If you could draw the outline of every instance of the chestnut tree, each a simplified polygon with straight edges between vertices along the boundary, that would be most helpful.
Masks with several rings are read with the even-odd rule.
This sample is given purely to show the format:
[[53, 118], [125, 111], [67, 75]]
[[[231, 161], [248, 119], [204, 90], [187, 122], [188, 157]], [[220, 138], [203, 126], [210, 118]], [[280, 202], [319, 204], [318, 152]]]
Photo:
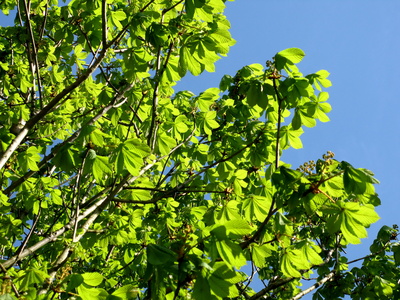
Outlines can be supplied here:
[[[198, 95], [176, 88], [176, 83], [189, 72], [195, 76], [214, 71], [216, 61], [227, 54], [235, 42], [229, 33], [230, 23], [223, 14], [226, 3], [222, 0], [73, 0], [63, 3], [52, 0], [5, 0], [0, 3], [2, 15], [15, 14], [14, 25], [0, 28], [0, 265], [1, 281], [0, 299], [110, 299], [299, 299], [312, 291], [315, 299], [336, 299], [349, 295], [353, 299], [399, 299], [400, 254], [396, 226], [382, 228], [371, 246], [371, 254], [349, 262], [344, 249], [350, 244], [357, 244], [368, 235], [366, 229], [379, 219], [374, 207], [381, 203], [373, 187], [378, 182], [371, 171], [336, 160], [332, 151], [295, 169], [281, 160], [282, 150], [302, 147], [301, 137], [304, 129], [329, 120], [327, 115], [331, 109], [326, 90], [331, 84], [324, 69], [304, 76], [297, 66], [305, 54], [301, 49], [291, 48], [280, 51], [265, 62], [244, 67]], [[305, 281], [311, 282], [308, 288], [301, 288]]]

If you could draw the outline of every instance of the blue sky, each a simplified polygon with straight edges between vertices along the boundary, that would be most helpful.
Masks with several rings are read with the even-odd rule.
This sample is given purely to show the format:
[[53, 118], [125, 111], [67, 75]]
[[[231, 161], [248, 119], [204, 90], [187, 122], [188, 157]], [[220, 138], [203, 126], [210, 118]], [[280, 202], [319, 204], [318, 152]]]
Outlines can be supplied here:
[[306, 56], [299, 66], [303, 74], [313, 73], [323, 68], [331, 73], [330, 78], [333, 85], [328, 89], [332, 111], [329, 115], [331, 121], [327, 123], [319, 123], [313, 128], [306, 128], [302, 137], [304, 148], [299, 150], [291, 150], [284, 152], [282, 159], [296, 167], [306, 161], [318, 159], [329, 150], [333, 151], [337, 160], [350, 162], [353, 166], [370, 169], [382, 183], [375, 187], [383, 203], [377, 210], [382, 219], [370, 228], [371, 239], [362, 241], [365, 246], [352, 247], [358, 252], [350, 253], [353, 258], [360, 254], [368, 254], [368, 248], [380, 227], [400, 223], [397, 211], [400, 207], [398, 190], [400, 165], [400, 123], [399, 119], [400, 103], [400, 39], [399, 35], [400, 23], [400, 2], [396, 1], [302, 1], [293, 1], [238, 0], [234, 2], [227, 2], [226, 14], [232, 25], [231, 33], [237, 42], [226, 57], [217, 62], [216, 72], [183, 79], [179, 86], [197, 93], [209, 87], [218, 86], [220, 78], [225, 74], [234, 75], [239, 68], [252, 63], [259, 63], [263, 64], [277, 52], [290, 47], [297, 47], [305, 50]]
[[[318, 159], [329, 149], [336, 154], [335, 158], [340, 161], [345, 160], [354, 166], [370, 169], [381, 183], [375, 187], [383, 203], [377, 210], [382, 219], [369, 228], [369, 238], [362, 240], [362, 244], [349, 247], [347, 252], [351, 260], [369, 254], [369, 247], [382, 225], [392, 226], [400, 221], [398, 216], [399, 202], [400, 140], [400, 96], [399, 92], [400, 82], [400, 1], [320, 1], [238, 0], [234, 2], [227, 2], [227, 15], [232, 27], [231, 33], [237, 42], [226, 57], [217, 62], [216, 72], [195, 77], [186, 78], [181, 82], [181, 87], [197, 93], [209, 87], [218, 86], [220, 78], [225, 74], [235, 75], [236, 71], [245, 65], [256, 63], [263, 64], [277, 52], [290, 47], [296, 47], [305, 50], [306, 56], [299, 66], [301, 73], [308, 74], [324, 69], [331, 73], [330, 78], [333, 85], [328, 89], [332, 111], [329, 115], [331, 121], [327, 123], [319, 123], [313, 128], [306, 128], [302, 137], [304, 148], [299, 150], [291, 150], [284, 152], [282, 159], [296, 167], [306, 161]], [[310, 294], [302, 299], [312, 299]]]
[[[376, 187], [383, 204], [377, 209], [382, 219], [370, 228], [370, 239], [363, 240], [361, 245], [350, 247], [349, 256], [355, 258], [369, 253], [368, 248], [380, 227], [400, 223], [397, 210], [400, 209], [398, 191], [400, 164], [400, 123], [399, 119], [400, 103], [399, 89], [400, 85], [400, 2], [387, 0], [383, 1], [343, 1], [247, 0], [237, 0], [227, 3], [226, 13], [232, 25], [231, 33], [237, 42], [229, 54], [218, 62], [216, 72], [195, 77], [191, 76], [183, 80], [177, 87], [198, 93], [210, 87], [217, 87], [221, 77], [225, 74], [234, 75], [238, 69], [248, 64], [259, 63], [263, 64], [277, 52], [290, 47], [297, 47], [306, 51], [306, 58], [298, 65], [303, 74], [313, 73], [321, 69], [329, 71], [333, 86], [327, 90], [330, 94], [330, 102], [333, 108], [329, 115], [331, 122], [318, 124], [313, 128], [306, 128], [302, 137], [304, 149], [285, 151], [282, 159], [296, 167], [306, 161], [319, 158], [330, 149], [336, 154], [336, 159], [350, 162], [353, 166], [371, 169], [382, 183]], [[0, 18], [0, 25], [5, 25], [6, 20], [2, 14]]]

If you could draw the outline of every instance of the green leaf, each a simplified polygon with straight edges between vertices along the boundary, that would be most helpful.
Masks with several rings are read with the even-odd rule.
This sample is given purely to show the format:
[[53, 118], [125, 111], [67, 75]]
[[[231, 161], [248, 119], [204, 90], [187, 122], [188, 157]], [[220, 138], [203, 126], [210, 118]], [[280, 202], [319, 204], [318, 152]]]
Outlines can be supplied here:
[[181, 115], [177, 117], [174, 122], [174, 128], [180, 133], [184, 133], [188, 131], [189, 129], [190, 128], [186, 125], [187, 119], [187, 117], [183, 115]]
[[228, 240], [223, 240], [219, 241], [216, 241], [216, 246], [221, 257], [226, 264], [232, 267], [240, 269], [240, 268], [246, 264], [246, 259], [244, 255], [243, 256], [243, 251], [241, 247], [237, 244]]
[[[117, 172], [120, 173], [125, 169], [134, 176], [138, 174], [139, 170], [143, 164], [143, 160], [150, 152], [149, 147], [137, 139], [130, 139], [119, 145], [114, 152], [111, 158], [111, 162], [115, 163], [116, 165]], [[99, 159], [99, 163], [101, 166], [101, 159]], [[98, 165], [99, 169], [102, 167]], [[101, 171], [98, 170], [100, 174]]]
[[260, 196], [256, 195], [252, 195], [252, 196], [246, 198], [243, 202], [242, 210], [247, 220], [251, 221], [255, 218], [260, 222], [264, 221], [264, 220], [267, 215], [270, 208], [271, 203], [272, 199], [268, 197]]
[[235, 166], [232, 162], [228, 161], [227, 161], [220, 163], [217, 168], [218, 173], [219, 177], [220, 180], [224, 180], [229, 177], [230, 177], [234, 170], [235, 170]]
[[295, 149], [299, 149], [303, 147], [303, 145], [300, 138], [299, 137], [304, 131], [300, 128], [296, 130], [295, 130], [290, 126], [283, 126], [281, 129], [281, 140], [280, 138], [281, 146], [284, 150], [290, 146], [291, 146]]
[[139, 289], [131, 285], [126, 285], [119, 288], [111, 294], [117, 297], [119, 297], [119, 299], [127, 300], [134, 299], [138, 296], [139, 293]]
[[217, 262], [212, 266], [214, 270], [208, 280], [212, 293], [221, 298], [228, 297], [232, 298], [233, 297], [237, 297], [239, 294], [235, 284], [241, 281], [242, 277], [237, 273], [230, 268], [223, 262]]
[[221, 240], [229, 238], [240, 238], [252, 232], [252, 229], [246, 221], [241, 219], [237, 219], [233, 220], [227, 221], [221, 224], [217, 224], [211, 232], [217, 236], [217, 238]]
[[392, 249], [394, 255], [394, 259], [396, 266], [400, 266], [400, 245], [395, 245], [397, 246], [393, 246]]
[[27, 172], [29, 170], [34, 171], [38, 171], [39, 169], [37, 165], [37, 161], [38, 163], [42, 157], [38, 154], [40, 153], [38, 148], [32, 146], [28, 148], [25, 152], [19, 154], [18, 159], [20, 163], [20, 166], [23, 171], [23, 172]]
[[350, 194], [350, 193], [359, 194], [363, 194], [367, 193], [372, 194], [374, 193], [374, 188], [372, 184], [378, 182], [372, 175], [368, 170], [360, 169], [356, 169], [346, 162], [342, 162], [342, 164], [345, 168], [343, 177], [343, 181], [346, 192]]
[[318, 254], [322, 251], [321, 250], [319, 246], [315, 245], [315, 243], [311, 241], [305, 241], [298, 244], [302, 246], [301, 247], [300, 249], [303, 253], [303, 257], [312, 265], [318, 265], [323, 263], [323, 261], [320, 255]]
[[172, 149], [176, 146], [176, 142], [175, 139], [169, 136], [165, 133], [162, 133], [157, 136], [157, 142], [156, 147], [161, 155], [168, 155]]
[[20, 289], [23, 290], [27, 290], [27, 289], [35, 284], [39, 284], [43, 283], [45, 279], [49, 277], [48, 274], [38, 269], [34, 269], [28, 268], [30, 269], [26, 269], [25, 274], [18, 280], [22, 281], [20, 283]]
[[242, 219], [240, 215], [239, 214], [237, 206], [237, 202], [233, 200], [231, 200], [224, 206], [216, 211], [217, 213], [218, 214], [214, 215], [215, 221], [215, 223], [220, 224], [224, 224], [229, 221], [234, 220], [240, 220]]
[[79, 295], [82, 299], [83, 300], [106, 300], [108, 293], [103, 289], [97, 288], [93, 288], [84, 283], [77, 287], [78, 296]]
[[382, 226], [377, 235], [377, 239], [382, 242], [385, 243], [389, 241], [392, 236], [393, 233], [395, 233], [393, 229], [393, 228], [390, 227], [385, 225], [386, 226]]
[[[203, 65], [195, 59], [192, 52], [195, 52], [190, 48], [186, 47], [182, 47], [180, 50], [179, 65], [179, 74], [182, 78], [186, 73], [186, 70], [189, 70], [194, 76], [198, 76], [202, 73], [204, 69], [204, 65]], [[187, 0], [190, 1], [192, 0]]]
[[301, 49], [295, 48], [289, 48], [279, 52], [275, 55], [275, 60], [276, 68], [279, 70], [283, 69], [286, 64], [291, 63], [293, 64], [298, 63], [304, 58], [305, 54]]
[[4, 295], [0, 295], [0, 300], [15, 300], [18, 298], [16, 298], [10, 294], [2, 294]]
[[68, 292], [73, 290], [82, 284], [84, 280], [82, 275], [80, 274], [72, 274], [68, 279], [68, 284], [66, 290]]
[[321, 91], [322, 90], [320, 85], [321, 85], [326, 88], [330, 87], [332, 85], [331, 81], [326, 78], [331, 74], [325, 70], [321, 70], [317, 72], [316, 73], [305, 76], [311, 81], [309, 82], [315, 86], [317, 90]]
[[122, 24], [119, 22], [125, 20], [127, 17], [124, 11], [120, 10], [117, 11], [111, 11], [110, 14], [110, 20], [115, 27], [117, 27], [120, 31], [123, 27]]
[[228, 89], [233, 82], [233, 80], [232, 76], [228, 75], [224, 75], [221, 80], [219, 85], [219, 89], [222, 91], [224, 91], [228, 90]]
[[247, 100], [249, 105], [252, 106], [258, 105], [260, 107], [264, 109], [266, 109], [266, 108], [268, 104], [268, 95], [267, 95], [265, 90], [264, 85], [257, 81], [256, 81], [251, 84], [249, 89], [246, 94], [247, 96]]
[[199, 274], [196, 276], [196, 280], [193, 289], [192, 297], [197, 300], [209, 299], [211, 298], [210, 287], [208, 280], [207, 280], [203, 274], [203, 271], [197, 273]]
[[96, 156], [93, 163], [92, 168], [93, 175], [97, 182], [101, 183], [104, 182], [104, 178], [108, 177], [112, 174], [112, 170], [111, 166], [109, 162], [109, 158], [104, 156], [96, 155]]
[[167, 248], [160, 245], [154, 244], [149, 244], [147, 247], [147, 258], [150, 264], [155, 265], [161, 265], [169, 263], [172, 263], [176, 261], [177, 257], [176, 253]]
[[217, 88], [210, 88], [200, 94], [196, 100], [196, 102], [202, 112], [206, 112], [206, 113], [210, 111], [210, 107], [219, 97], [219, 89]]
[[212, 134], [212, 130], [217, 128], [220, 126], [216, 120], [215, 121], [216, 115], [217, 117], [216, 111], [208, 111], [206, 112], [201, 114], [200, 125], [203, 129], [204, 131], [207, 135], [211, 135]]
[[76, 163], [77, 165], [76, 155], [75, 151], [73, 149], [73, 144], [68, 143], [64, 145], [63, 145], [59, 152], [56, 155], [52, 161], [54, 164], [63, 170], [69, 173], [70, 172], [75, 169]]
[[280, 263], [280, 267], [283, 274], [287, 277], [301, 277], [301, 273], [296, 269], [292, 263], [293, 260], [296, 259], [296, 253], [293, 251], [288, 250], [290, 251], [285, 251], [285, 252], [281, 258]]
[[339, 213], [335, 213], [330, 216], [328, 220], [328, 230], [332, 233], [337, 232], [339, 228], [342, 232], [344, 237], [348, 243], [356, 244], [360, 244], [360, 239], [367, 237], [367, 233], [366, 228], [379, 219], [378, 215], [375, 211], [373, 205], [361, 205], [355, 202], [349, 202], [337, 201], [337, 210]]
[[92, 286], [96, 286], [100, 285], [104, 278], [101, 274], [96, 272], [92, 272], [92, 273], [89, 272], [87, 273], [82, 274], [83, 280], [85, 284]]
[[197, 0], [185, 0], [185, 7], [186, 13], [188, 17], [188, 18], [192, 19], [194, 16], [195, 11], [196, 7], [195, 2]]
[[254, 263], [257, 267], [262, 268], [267, 266], [266, 258], [267, 258], [272, 255], [271, 247], [267, 245], [268, 244], [260, 245], [255, 244], [251, 246], [251, 252]]

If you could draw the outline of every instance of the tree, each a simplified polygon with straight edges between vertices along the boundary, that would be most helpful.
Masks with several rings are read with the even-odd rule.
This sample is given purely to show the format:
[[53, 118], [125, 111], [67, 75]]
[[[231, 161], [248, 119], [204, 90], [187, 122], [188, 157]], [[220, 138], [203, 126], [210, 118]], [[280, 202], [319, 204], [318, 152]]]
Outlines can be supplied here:
[[[0, 28], [0, 117], [1, 157], [0, 230], [2, 286], [0, 299], [230, 299], [297, 299], [315, 290], [314, 299], [335, 299], [348, 295], [355, 299], [396, 299], [400, 297], [399, 280], [400, 248], [396, 240], [398, 229], [384, 226], [371, 246], [371, 255], [352, 261], [347, 261], [345, 248], [367, 236], [367, 228], [379, 218], [374, 208], [381, 203], [374, 190], [375, 179], [371, 171], [337, 161], [331, 152], [296, 169], [280, 160], [281, 152], [289, 148], [300, 148], [303, 128], [315, 126], [317, 119], [326, 123], [331, 108], [326, 90], [331, 84], [325, 70], [304, 76], [296, 66], [306, 54], [298, 48], [282, 50], [264, 65], [256, 64], [243, 67], [233, 76], [225, 75], [217, 88], [210, 88], [200, 94], [174, 90], [175, 84], [189, 72], [195, 75], [214, 71], [214, 63], [228, 52], [234, 41], [229, 32], [229, 23], [223, 14], [225, 4], [223, 0], [72, 1], [60, 7], [57, 1], [24, 0], [17, 3], [9, 0], [0, 4], [4, 15], [16, 7], [15, 26]], [[254, 291], [249, 285], [257, 276], [265, 285]], [[299, 289], [304, 280], [315, 281], [309, 289]], [[363, 264], [352, 267], [357, 260]]]

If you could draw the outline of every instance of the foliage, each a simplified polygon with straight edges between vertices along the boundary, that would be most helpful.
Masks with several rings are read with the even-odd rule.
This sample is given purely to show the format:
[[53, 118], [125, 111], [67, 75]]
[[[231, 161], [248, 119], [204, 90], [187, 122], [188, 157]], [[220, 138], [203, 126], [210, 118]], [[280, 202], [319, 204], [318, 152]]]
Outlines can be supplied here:
[[[57, 1], [24, 0], [17, 3], [7, 0], [0, 3], [4, 15], [16, 8], [15, 26], [0, 28], [0, 163], [1, 201], [0, 230], [2, 286], [0, 299], [260, 299], [267, 296], [277, 299], [297, 299], [319, 287], [313, 299], [336, 299], [348, 294], [354, 299], [399, 299], [400, 245], [396, 242], [397, 228], [383, 227], [371, 247], [371, 255], [348, 262], [344, 248], [367, 236], [366, 229], [379, 218], [374, 208], [381, 203], [373, 187], [378, 182], [371, 172], [334, 159], [333, 152], [295, 169], [279, 159], [283, 150], [302, 147], [303, 129], [329, 120], [327, 114], [331, 109], [326, 90], [331, 84], [325, 69], [305, 76], [296, 67], [305, 55], [301, 49], [291, 48], [279, 52], [265, 65], [255, 64], [243, 67], [234, 76], [224, 75], [218, 87], [209, 88], [199, 95], [174, 89], [177, 82], [189, 72], [194, 75], [214, 71], [216, 61], [227, 54], [234, 41], [229, 32], [230, 25], [223, 13], [226, 4], [221, 0], [71, 1], [60, 7]], [[266, 285], [254, 291], [249, 285], [256, 276]], [[314, 280], [316, 285], [304, 290], [300, 289], [303, 280]], [[358, 260], [362, 265], [350, 268]]]

